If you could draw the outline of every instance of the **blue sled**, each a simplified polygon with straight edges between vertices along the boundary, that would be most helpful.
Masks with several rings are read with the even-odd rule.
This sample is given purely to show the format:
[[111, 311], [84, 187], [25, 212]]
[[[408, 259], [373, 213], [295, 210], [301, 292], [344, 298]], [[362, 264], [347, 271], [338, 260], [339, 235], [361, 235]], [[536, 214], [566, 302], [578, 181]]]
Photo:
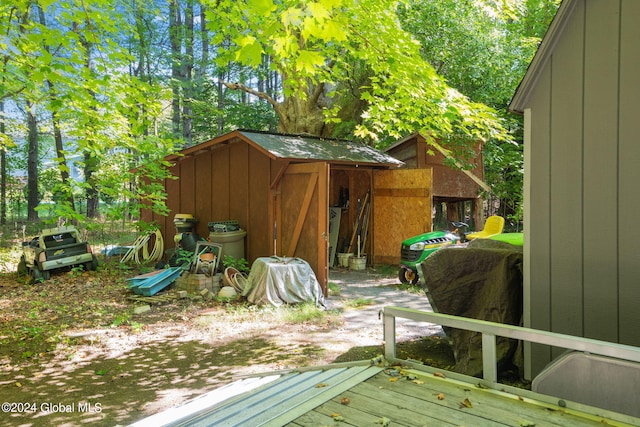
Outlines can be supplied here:
[[150, 296], [154, 295], [175, 281], [180, 275], [182, 271], [181, 267], [172, 267], [162, 270], [157, 270], [153, 272], [137, 276], [127, 279], [128, 284], [128, 288], [132, 290], [137, 294], [145, 296]]

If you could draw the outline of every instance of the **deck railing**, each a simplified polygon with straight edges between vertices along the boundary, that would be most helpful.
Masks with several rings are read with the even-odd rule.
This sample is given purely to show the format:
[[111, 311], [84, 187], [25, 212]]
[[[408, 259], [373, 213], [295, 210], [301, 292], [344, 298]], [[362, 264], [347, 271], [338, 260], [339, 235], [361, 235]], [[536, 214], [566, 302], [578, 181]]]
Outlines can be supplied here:
[[533, 329], [462, 317], [393, 306], [383, 308], [384, 335], [385, 345], [385, 358], [390, 359], [396, 359], [396, 318], [401, 318], [482, 333], [483, 380], [497, 384], [496, 336], [498, 336], [574, 350], [636, 362], [640, 362], [640, 348], [631, 346]]

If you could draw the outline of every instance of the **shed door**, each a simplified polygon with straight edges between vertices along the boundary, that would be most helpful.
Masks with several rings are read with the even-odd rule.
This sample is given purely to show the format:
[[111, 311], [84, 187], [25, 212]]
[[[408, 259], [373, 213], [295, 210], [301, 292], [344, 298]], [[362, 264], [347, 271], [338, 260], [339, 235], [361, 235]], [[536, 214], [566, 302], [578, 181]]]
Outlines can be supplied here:
[[430, 231], [432, 226], [432, 169], [413, 169], [379, 170], [373, 172], [373, 222], [374, 264], [398, 264], [400, 259], [400, 250], [402, 241], [410, 237]]
[[328, 268], [328, 201], [329, 167], [327, 163], [289, 164], [281, 179], [276, 190], [276, 240], [275, 244], [277, 255], [289, 257], [298, 257], [308, 262], [314, 271], [326, 297], [327, 294]]

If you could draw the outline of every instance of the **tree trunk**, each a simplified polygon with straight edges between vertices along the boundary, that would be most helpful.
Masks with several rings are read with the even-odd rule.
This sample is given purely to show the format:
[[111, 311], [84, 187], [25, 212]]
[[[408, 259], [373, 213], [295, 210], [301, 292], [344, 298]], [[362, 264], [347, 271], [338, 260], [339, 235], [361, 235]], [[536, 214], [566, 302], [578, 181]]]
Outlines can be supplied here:
[[84, 154], [84, 169], [85, 181], [87, 185], [86, 191], [87, 209], [86, 216], [89, 218], [97, 218], [99, 215], [99, 194], [97, 190], [96, 181], [94, 174], [97, 170], [98, 166], [98, 161], [96, 157], [92, 156], [86, 151]]
[[[86, 217], [91, 218], [97, 218], [99, 214], [99, 193], [97, 189], [97, 182], [94, 173], [98, 171], [99, 165], [99, 159], [91, 154], [90, 150], [86, 149], [83, 151], [84, 157], [84, 174], [86, 186], [85, 192], [87, 207]], [[93, 45], [90, 41], [83, 37], [81, 41], [86, 53], [85, 63], [84, 65], [88, 72], [92, 73], [92, 51]], [[88, 95], [95, 99], [96, 95], [94, 91], [89, 88]], [[85, 129], [88, 136], [91, 134], [91, 129]], [[91, 23], [87, 22], [87, 27], [90, 27]]]
[[199, 75], [204, 75], [209, 61], [209, 36], [207, 28], [207, 23], [206, 14], [207, 8], [204, 4], [200, 4], [200, 21], [201, 43], [201, 51], [202, 49], [201, 58], [201, 66], [199, 71]]
[[[217, 115], [217, 133], [221, 135], [224, 131], [225, 123], [224, 116], [223, 112], [225, 107], [225, 94], [226, 90], [223, 82], [227, 79], [223, 68], [218, 67], [217, 74], [217, 103], [218, 111], [221, 113]], [[224, 47], [230, 43], [226, 40], [222, 42]]]
[[[58, 112], [53, 112], [52, 115], [53, 130], [59, 171], [61, 176], [63, 194], [64, 198], [70, 205], [71, 209], [75, 211], [75, 203], [71, 184], [69, 178], [70, 178], [69, 171], [66, 160], [60, 127]], [[52, 101], [55, 100], [55, 96], [51, 83], [49, 83]]]
[[[7, 175], [6, 166], [6, 147], [3, 143], [0, 146], [0, 225], [6, 225], [6, 179]], [[5, 110], [4, 105], [4, 101], [0, 100], [0, 114], [3, 118], [0, 118], [0, 134], [5, 134], [5, 127], [4, 114]]]
[[324, 134], [325, 126], [324, 113], [322, 109], [317, 103], [317, 97], [308, 96], [306, 100], [296, 97], [288, 97], [276, 107], [276, 111], [280, 118], [278, 127], [278, 131], [282, 133], [301, 134], [306, 134], [318, 136], [330, 136]]
[[181, 74], [183, 93], [182, 126], [182, 135], [184, 140], [187, 145], [191, 145], [192, 141], [192, 101], [195, 95], [193, 81], [194, 55], [194, 25], [193, 0], [188, 0], [186, 5], [184, 25], [185, 25], [185, 35], [184, 39], [185, 49], [185, 55], [182, 61]]
[[178, 0], [171, 0], [169, 4], [169, 34], [171, 49], [172, 66], [171, 70], [172, 84], [171, 83], [173, 93], [172, 102], [172, 130], [175, 138], [180, 137], [181, 113], [180, 105], [181, 91], [180, 83], [181, 79], [180, 67], [181, 59], [181, 20]]
[[[69, 181], [69, 173], [65, 155], [60, 127], [60, 121], [57, 111], [52, 111], [52, 121], [58, 166], [61, 178], [64, 197], [70, 205], [72, 210], [75, 210], [72, 190]], [[54, 85], [51, 81], [47, 80], [46, 82], [49, 94], [50, 102], [52, 106], [57, 104], [57, 96]], [[39, 21], [42, 26], [46, 28], [46, 21], [44, 11], [42, 7], [38, 6], [38, 11]], [[47, 53], [50, 53], [50, 49], [48, 45], [45, 44], [44, 48]]]
[[38, 133], [35, 106], [30, 100], [26, 102], [27, 109], [28, 143], [27, 174], [27, 219], [30, 221], [38, 221], [39, 217], [36, 208], [39, 204], [38, 183], [38, 154], [39, 150], [38, 143]]

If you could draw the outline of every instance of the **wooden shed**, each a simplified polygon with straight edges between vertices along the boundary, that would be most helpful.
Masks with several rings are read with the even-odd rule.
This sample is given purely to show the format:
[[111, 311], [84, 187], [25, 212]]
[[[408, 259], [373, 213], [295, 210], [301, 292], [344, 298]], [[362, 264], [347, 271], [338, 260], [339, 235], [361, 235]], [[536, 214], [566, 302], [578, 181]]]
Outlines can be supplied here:
[[173, 163], [171, 171], [176, 178], [164, 181], [170, 215], [163, 216], [147, 211], [143, 213], [143, 220], [157, 222], [167, 242], [175, 233], [173, 218], [177, 213], [192, 214], [197, 218], [197, 233], [204, 237], [209, 235], [208, 222], [235, 220], [246, 231], [245, 258], [251, 263], [258, 257], [275, 255], [299, 257], [309, 262], [326, 294], [329, 266], [334, 254], [352, 246], [359, 215], [368, 232], [361, 249], [370, 264], [392, 259], [398, 262], [401, 239], [431, 228], [430, 215], [423, 214], [431, 211], [431, 170], [396, 170], [403, 162], [359, 142], [237, 130], [183, 150], [166, 158]]
[[451, 167], [458, 162], [436, 141], [428, 142], [425, 136], [416, 132], [398, 141], [386, 149], [386, 153], [404, 162], [404, 167], [410, 169], [432, 169], [432, 193], [434, 210], [433, 215], [433, 227], [440, 229], [447, 229], [451, 221], [465, 221], [474, 229], [482, 228], [483, 218], [482, 199], [480, 195], [481, 190], [489, 191], [490, 189], [484, 181], [484, 168], [482, 152], [482, 145], [479, 141], [474, 148], [476, 154], [472, 161], [474, 167], [468, 170]]
[[[529, 68], [511, 102], [510, 109], [525, 115], [525, 219], [524, 325], [529, 327], [640, 347], [640, 257], [638, 253], [640, 198], [636, 197], [640, 181], [640, 145], [638, 141], [638, 118], [640, 114], [640, 2], [636, 0], [563, 0]], [[526, 354], [533, 375], [559, 354], [559, 350], [544, 346], [534, 346]]]

